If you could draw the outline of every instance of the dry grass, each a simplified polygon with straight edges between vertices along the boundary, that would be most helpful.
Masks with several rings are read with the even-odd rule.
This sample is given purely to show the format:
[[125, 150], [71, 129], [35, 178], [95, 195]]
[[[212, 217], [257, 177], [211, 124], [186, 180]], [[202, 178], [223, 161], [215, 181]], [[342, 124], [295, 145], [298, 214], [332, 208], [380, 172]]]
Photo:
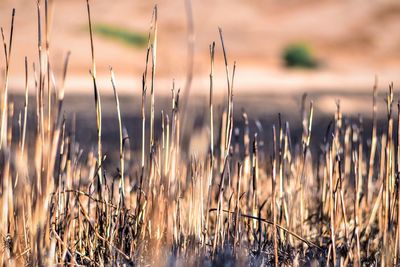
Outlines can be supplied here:
[[[8, 72], [11, 56], [13, 25], [10, 30], [8, 43], [2, 30], [6, 69], [2, 93], [1, 150], [1, 180], [0, 203], [2, 209], [0, 230], [3, 240], [0, 260], [2, 265], [104, 265], [119, 264], [156, 265], [275, 265], [300, 266], [337, 265], [344, 266], [379, 265], [384, 266], [399, 264], [400, 236], [400, 188], [397, 181], [400, 168], [399, 109], [396, 130], [392, 84], [387, 95], [387, 128], [378, 130], [376, 117], [377, 85], [373, 90], [373, 117], [372, 134], [365, 132], [362, 119], [352, 124], [345, 122], [338, 103], [334, 119], [327, 130], [325, 141], [317, 145], [319, 150], [310, 150], [313, 115], [313, 103], [307, 109], [307, 97], [303, 98], [303, 132], [300, 144], [292, 144], [288, 122], [284, 123], [279, 115], [279, 124], [272, 126], [273, 138], [269, 140], [270, 152], [260, 150], [257, 133], [251, 136], [247, 114], [243, 113], [243, 129], [234, 129], [234, 87], [235, 63], [231, 74], [221, 29], [219, 33], [226, 68], [227, 90], [226, 110], [221, 115], [219, 134], [214, 131], [213, 90], [215, 42], [210, 47], [210, 88], [209, 111], [210, 143], [208, 156], [186, 158], [181, 148], [181, 120], [179, 90], [172, 90], [171, 113], [162, 111], [161, 125], [155, 125], [155, 79], [157, 43], [157, 7], [153, 13], [142, 85], [141, 135], [127, 137], [121, 113], [115, 76], [110, 67], [111, 85], [114, 90], [119, 130], [119, 167], [116, 176], [111, 175], [102, 167], [107, 155], [102, 152], [102, 116], [100, 92], [96, 84], [96, 69], [93, 37], [90, 29], [90, 42], [92, 50], [92, 74], [97, 123], [97, 147], [85, 156], [77, 149], [74, 126], [67, 125], [62, 110], [69, 53], [66, 58], [61, 86], [56, 85], [49, 58], [50, 50], [48, 35], [47, 1], [45, 1], [45, 47], [42, 49], [41, 4], [38, 0], [38, 50], [40, 61], [34, 71], [36, 98], [36, 129], [27, 128], [29, 66], [26, 59], [26, 76], [25, 105], [17, 117], [14, 113], [19, 109], [8, 98]], [[146, 93], [149, 85], [151, 90], [149, 140], [146, 140]], [[128, 140], [141, 138], [141, 153], [131, 154]], [[87, 10], [91, 30], [90, 7], [88, 0]], [[151, 78], [147, 77], [149, 61], [151, 65]], [[19, 128], [11, 127], [17, 119]], [[156, 131], [160, 131], [160, 139], [156, 138]]]

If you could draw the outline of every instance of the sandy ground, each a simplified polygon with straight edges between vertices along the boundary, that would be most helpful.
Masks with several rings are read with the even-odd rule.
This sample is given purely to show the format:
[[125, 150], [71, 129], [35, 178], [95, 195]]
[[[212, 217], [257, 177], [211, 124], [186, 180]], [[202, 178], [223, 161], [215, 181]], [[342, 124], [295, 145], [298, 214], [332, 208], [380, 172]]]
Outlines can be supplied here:
[[[262, 1], [230, 0], [192, 0], [195, 35], [195, 64], [192, 94], [208, 94], [208, 72], [209, 67], [208, 46], [213, 40], [218, 41], [218, 26], [223, 29], [230, 64], [236, 59], [238, 65], [235, 86], [236, 93], [243, 95], [252, 93], [298, 95], [304, 92], [368, 92], [372, 86], [375, 74], [379, 76], [380, 87], [383, 91], [391, 80], [399, 85], [400, 46], [400, 1], [329, 0], [325, 1], [309, 0]], [[141, 32], [147, 32], [154, 4], [159, 4], [159, 35], [156, 91], [161, 94], [168, 94], [174, 77], [177, 87], [184, 87], [187, 68], [187, 20], [184, 0], [142, 1], [120, 0], [93, 0], [92, 5], [93, 22], [120, 26]], [[91, 81], [88, 71], [90, 67], [90, 47], [87, 29], [86, 0], [55, 0], [51, 10], [53, 21], [51, 29], [51, 58], [56, 77], [60, 77], [63, 58], [68, 51], [72, 52], [67, 87], [67, 94], [79, 93], [92, 94]], [[145, 49], [132, 48], [114, 41], [95, 36], [95, 45], [101, 93], [112, 93], [107, 66], [114, 66], [118, 88], [121, 92], [134, 95], [140, 93], [140, 78], [144, 68]], [[21, 91], [23, 87], [23, 60], [26, 55], [30, 63], [37, 62], [37, 48], [36, 1], [24, 0], [0, 0], [0, 22], [8, 36], [12, 6], [17, 10], [10, 84], [13, 92]], [[281, 60], [281, 52], [288, 43], [302, 41], [311, 45], [316, 55], [323, 65], [318, 71], [286, 70]], [[217, 41], [216, 92], [223, 93], [226, 89], [223, 64], [220, 46]]]

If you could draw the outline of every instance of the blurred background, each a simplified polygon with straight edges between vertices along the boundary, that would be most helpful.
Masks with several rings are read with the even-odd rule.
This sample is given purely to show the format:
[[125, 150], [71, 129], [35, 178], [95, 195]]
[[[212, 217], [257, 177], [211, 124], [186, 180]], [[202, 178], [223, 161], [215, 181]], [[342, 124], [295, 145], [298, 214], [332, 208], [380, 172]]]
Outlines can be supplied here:
[[[158, 37], [156, 95], [169, 97], [173, 79], [177, 88], [184, 88], [189, 67], [188, 59], [189, 21], [190, 9], [193, 15], [194, 50], [193, 77], [189, 106], [196, 107], [195, 111], [202, 114], [207, 111], [209, 62], [209, 45], [216, 40], [215, 98], [221, 102], [226, 95], [225, 75], [218, 28], [222, 28], [230, 66], [236, 61], [237, 67], [234, 89], [236, 102], [235, 107], [239, 115], [242, 107], [257, 118], [276, 117], [279, 111], [287, 117], [299, 113], [302, 94], [306, 92], [315, 101], [316, 113], [330, 116], [336, 108], [336, 100], [340, 98], [342, 110], [352, 115], [363, 114], [368, 118], [372, 112], [372, 91], [375, 75], [379, 78], [380, 94], [386, 93], [389, 82], [393, 81], [396, 89], [400, 81], [400, 2], [385, 0], [218, 0], [165, 0], [159, 1], [145, 0], [92, 0], [91, 5], [100, 92], [105, 97], [113, 95], [108, 70], [111, 65], [115, 70], [118, 90], [122, 96], [122, 108], [125, 114], [131, 114], [140, 109], [141, 79], [145, 64], [147, 35], [154, 5], [158, 5]], [[50, 34], [51, 63], [59, 81], [65, 55], [71, 50], [70, 66], [66, 86], [66, 95], [74, 105], [66, 107], [73, 111], [94, 114], [93, 91], [89, 70], [91, 66], [90, 44], [85, 0], [52, 0], [50, 6], [51, 25]], [[38, 61], [36, 0], [0, 0], [0, 24], [8, 35], [12, 8], [16, 7], [15, 30], [10, 81], [11, 94], [17, 95], [23, 91], [24, 78], [24, 56], [28, 57], [30, 64]], [[383, 95], [379, 100], [380, 112], [384, 111]], [[114, 105], [110, 103], [110, 113], [115, 114]], [[29, 89], [34, 93], [33, 78]], [[160, 100], [159, 110], [165, 107]], [[89, 98], [80, 98], [85, 94]], [[300, 115], [294, 118], [299, 121]]]
[[[193, 93], [202, 93], [208, 84], [209, 61], [208, 45], [213, 41], [217, 41], [217, 60], [222, 64], [218, 32], [218, 26], [223, 30], [229, 61], [237, 61], [236, 92], [292, 92], [314, 90], [370, 90], [376, 73], [385, 87], [391, 81], [399, 80], [398, 69], [400, 58], [400, 1], [366, 0], [234, 0], [192, 0], [195, 41], [194, 76]], [[95, 47], [100, 79], [108, 79], [108, 66], [114, 66], [121, 89], [139, 93], [138, 82], [144, 67], [146, 42], [153, 6], [157, 3], [159, 11], [159, 33], [157, 74], [160, 81], [159, 92], [165, 91], [164, 80], [168, 89], [174, 77], [178, 86], [183, 84], [187, 69], [187, 44], [188, 34], [186, 0], [141, 1], [123, 0], [92, 0], [92, 14], [95, 33]], [[50, 10], [52, 21], [50, 41], [53, 68], [60, 69], [63, 63], [62, 59], [68, 51], [72, 51], [68, 86], [71, 91], [83, 89], [81, 85], [90, 85], [90, 49], [85, 0], [52, 0]], [[23, 74], [23, 57], [27, 55], [30, 62], [37, 61], [37, 25], [36, 0], [0, 0], [0, 24], [8, 34], [12, 8], [16, 7], [16, 22], [11, 84], [17, 91], [21, 86], [18, 77]], [[222, 65], [217, 70], [217, 78], [224, 80]], [[304, 68], [290, 68], [290, 64]]]

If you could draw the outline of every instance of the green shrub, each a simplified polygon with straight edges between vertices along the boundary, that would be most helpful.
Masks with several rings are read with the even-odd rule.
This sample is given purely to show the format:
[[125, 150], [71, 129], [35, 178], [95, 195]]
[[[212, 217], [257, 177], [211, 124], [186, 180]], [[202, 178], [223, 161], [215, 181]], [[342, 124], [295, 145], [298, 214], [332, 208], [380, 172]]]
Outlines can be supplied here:
[[93, 28], [94, 33], [109, 39], [115, 40], [132, 47], [142, 47], [146, 46], [147, 42], [147, 34], [132, 31], [122, 28], [106, 24], [95, 24]]
[[295, 43], [286, 47], [282, 55], [283, 58], [286, 66], [289, 67], [308, 68], [310, 69], [318, 67], [318, 62], [314, 57], [310, 48], [307, 44], [301, 43]]

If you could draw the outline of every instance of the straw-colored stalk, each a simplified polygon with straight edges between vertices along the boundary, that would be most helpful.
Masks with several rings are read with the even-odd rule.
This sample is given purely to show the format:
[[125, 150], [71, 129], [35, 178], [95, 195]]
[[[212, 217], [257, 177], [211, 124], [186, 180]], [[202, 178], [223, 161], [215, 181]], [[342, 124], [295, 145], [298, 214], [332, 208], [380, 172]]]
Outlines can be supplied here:
[[115, 99], [117, 111], [118, 120], [119, 132], [119, 136], [120, 166], [120, 182], [119, 189], [121, 196], [120, 201], [124, 202], [125, 196], [124, 175], [125, 172], [124, 167], [124, 147], [122, 123], [120, 107], [120, 104], [116, 87], [115, 80], [115, 76], [112, 68], [110, 66], [111, 81]]

